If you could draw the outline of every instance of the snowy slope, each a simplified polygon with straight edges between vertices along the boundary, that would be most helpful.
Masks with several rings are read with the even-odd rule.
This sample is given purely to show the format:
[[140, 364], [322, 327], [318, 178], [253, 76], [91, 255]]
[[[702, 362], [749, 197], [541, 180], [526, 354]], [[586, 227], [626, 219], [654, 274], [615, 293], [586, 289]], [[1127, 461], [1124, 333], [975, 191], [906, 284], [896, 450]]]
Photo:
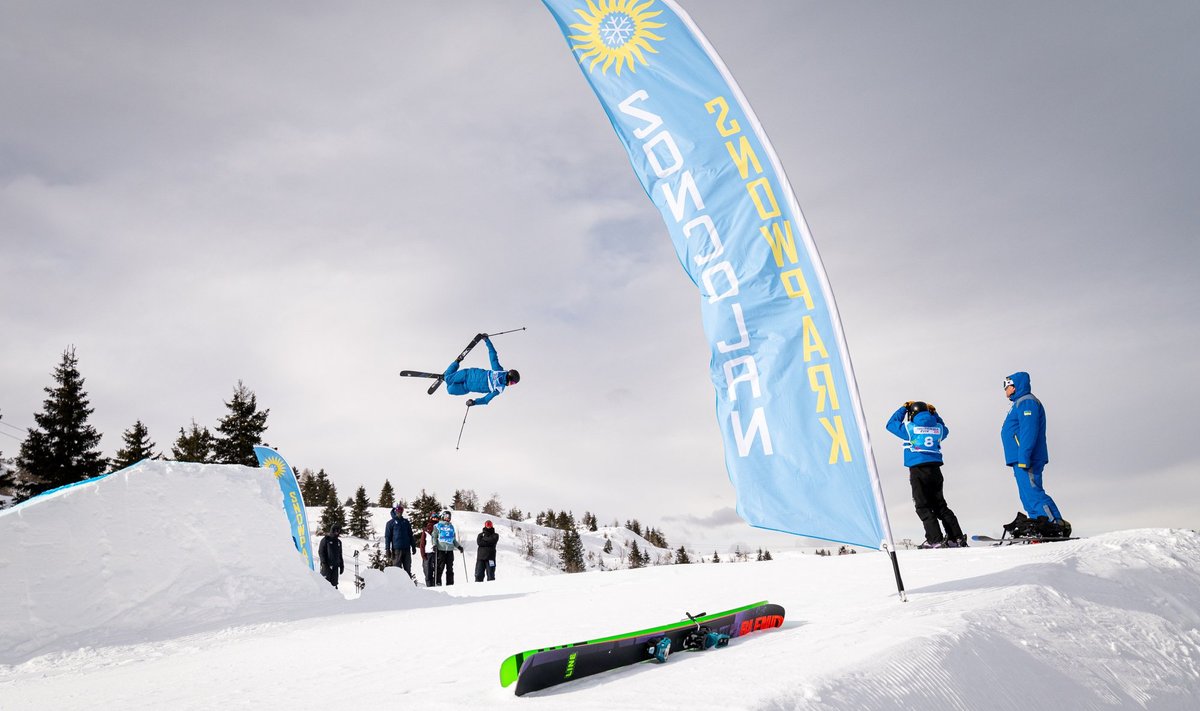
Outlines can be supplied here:
[[[506, 521], [497, 581], [430, 590], [414, 587], [399, 571], [371, 572], [363, 596], [337, 595], [295, 554], [272, 478], [253, 469], [156, 463], [0, 513], [0, 709], [326, 709], [331, 708], [398, 709], [437, 704], [449, 709], [902, 709], [1117, 708], [1195, 709], [1200, 686], [1200, 537], [1190, 530], [1117, 531], [1081, 541], [1014, 548], [900, 552], [910, 602], [898, 602], [886, 556], [872, 553], [830, 558], [788, 553], [768, 563], [672, 566], [563, 575], [518, 553]], [[645, 664], [520, 698], [498, 685], [498, 663], [515, 651], [659, 624], [691, 612], [714, 611], [762, 599], [783, 604], [789, 613], [785, 627], [734, 641], [727, 649], [676, 655], [665, 665]], [[456, 514], [470, 553], [482, 514]]]

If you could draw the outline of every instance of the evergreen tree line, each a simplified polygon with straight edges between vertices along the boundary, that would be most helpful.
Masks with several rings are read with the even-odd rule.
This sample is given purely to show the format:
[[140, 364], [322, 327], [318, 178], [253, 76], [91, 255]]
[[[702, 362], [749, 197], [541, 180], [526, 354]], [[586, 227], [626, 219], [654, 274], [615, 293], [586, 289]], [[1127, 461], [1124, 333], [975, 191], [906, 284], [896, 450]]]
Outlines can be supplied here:
[[[63, 486], [90, 479], [149, 459], [166, 459], [140, 418], [122, 434], [123, 445], [110, 460], [99, 449], [101, 435], [88, 422], [93, 412], [73, 345], [67, 347], [52, 374], [55, 385], [43, 388], [47, 394], [42, 411], [34, 415], [36, 426], [28, 429], [15, 462], [15, 473], [0, 463], [0, 492], [11, 491], [17, 501]], [[421, 530], [430, 518], [446, 509], [477, 512], [524, 522], [526, 514], [516, 506], [506, 510], [495, 492], [482, 505], [474, 490], [456, 489], [448, 506], [423, 488], [410, 504], [397, 497], [393, 486], [386, 480], [374, 504], [362, 485], [343, 503], [325, 469], [295, 471], [307, 506], [323, 506], [320, 527], [322, 533], [337, 525], [351, 536], [366, 539], [375, 537], [369, 510], [373, 505], [389, 508], [402, 503], [415, 532]], [[214, 431], [193, 422], [180, 428], [169, 458], [178, 461], [259, 466], [253, 447], [262, 444], [270, 409], [259, 409], [256, 395], [239, 380], [226, 406], [227, 414], [219, 419]], [[562, 570], [578, 573], [586, 568], [580, 529], [595, 532], [600, 528], [595, 514], [586, 511], [579, 522], [572, 512], [549, 509], [536, 515], [536, 524], [563, 531], [555, 547], [559, 550]], [[625, 526], [657, 548], [670, 548], [662, 532], [635, 519], [626, 521]], [[649, 552], [640, 550], [635, 540], [625, 556], [628, 567], [643, 567], [652, 563]], [[682, 545], [666, 557], [677, 563], [691, 563], [691, 558]], [[759, 560], [770, 560], [770, 554], [759, 551]], [[612, 553], [612, 540], [608, 540], [604, 551]], [[714, 563], [720, 559], [714, 551]]]
[[[8, 487], [20, 501], [52, 489], [97, 477], [106, 472], [118, 470], [146, 459], [164, 459], [145, 425], [139, 418], [122, 435], [122, 446], [111, 459], [104, 457], [99, 447], [101, 435], [88, 421], [94, 411], [86, 391], [74, 347], [68, 346], [52, 374], [54, 385], [43, 388], [47, 396], [41, 411], [34, 414], [35, 426], [28, 429], [15, 461], [16, 477], [0, 472], [0, 488]], [[214, 432], [191, 421], [190, 427], [181, 427], [171, 450], [171, 459], [178, 461], [259, 466], [252, 447], [262, 444], [269, 410], [259, 410], [255, 394], [239, 380], [232, 399], [224, 403], [228, 413], [219, 419]]]

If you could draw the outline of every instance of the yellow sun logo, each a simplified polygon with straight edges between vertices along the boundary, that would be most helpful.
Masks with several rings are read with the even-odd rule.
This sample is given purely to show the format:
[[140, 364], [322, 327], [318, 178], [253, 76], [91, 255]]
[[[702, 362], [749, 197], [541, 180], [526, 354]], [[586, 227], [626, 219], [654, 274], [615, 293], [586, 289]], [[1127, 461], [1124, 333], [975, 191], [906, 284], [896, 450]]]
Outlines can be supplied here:
[[282, 459], [278, 457], [270, 457], [263, 462], [262, 466], [269, 469], [276, 478], [281, 478], [284, 474], [284, 463]]
[[574, 11], [583, 19], [584, 24], [571, 24], [571, 29], [579, 33], [567, 36], [573, 42], [572, 49], [580, 52], [579, 60], [582, 65], [590, 59], [589, 72], [603, 62], [601, 69], [604, 74], [613, 65], [618, 76], [627, 65], [631, 72], [636, 71], [636, 61], [648, 66], [644, 52], [657, 53], [649, 41], [661, 41], [665, 38], [650, 31], [666, 26], [664, 23], [651, 21], [662, 11], [648, 12], [649, 8], [654, 5], [654, 0], [648, 0], [640, 3], [636, 0], [588, 0], [589, 12], [578, 8]]

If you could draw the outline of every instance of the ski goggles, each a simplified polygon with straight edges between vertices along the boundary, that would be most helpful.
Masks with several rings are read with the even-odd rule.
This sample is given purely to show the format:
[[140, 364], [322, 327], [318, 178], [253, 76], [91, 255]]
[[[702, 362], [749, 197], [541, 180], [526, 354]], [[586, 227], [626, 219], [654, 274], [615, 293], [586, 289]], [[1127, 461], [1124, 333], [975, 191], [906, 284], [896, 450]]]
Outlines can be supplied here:
[[1013, 387], [1014, 384], [1011, 378], [1005, 378], [1003, 382], [1003, 389], [1007, 389], [1009, 387]]

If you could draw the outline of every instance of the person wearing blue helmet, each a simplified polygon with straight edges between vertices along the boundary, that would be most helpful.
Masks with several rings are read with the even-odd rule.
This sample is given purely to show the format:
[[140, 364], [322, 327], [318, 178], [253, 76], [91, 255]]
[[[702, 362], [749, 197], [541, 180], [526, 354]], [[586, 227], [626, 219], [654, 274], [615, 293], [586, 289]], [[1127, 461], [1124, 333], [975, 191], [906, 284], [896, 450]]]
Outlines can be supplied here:
[[904, 464], [910, 470], [910, 483], [915, 510], [924, 527], [925, 541], [919, 548], [966, 547], [967, 543], [956, 516], [946, 502], [943, 491], [944, 481], [941, 469], [943, 462], [941, 443], [948, 435], [948, 428], [934, 406], [920, 401], [909, 401], [900, 406], [885, 425], [888, 430], [904, 441]]
[[1071, 525], [1064, 520], [1054, 500], [1043, 488], [1043, 470], [1048, 461], [1045, 409], [1039, 399], [1032, 394], [1029, 373], [1018, 371], [1005, 378], [1003, 384], [1005, 394], [1012, 403], [1002, 426], [1001, 435], [1006, 465], [1012, 467], [1024, 513], [1019, 513], [1014, 521], [1003, 526], [1011, 535], [1018, 536], [1070, 537]]
[[443, 375], [449, 395], [465, 395], [472, 392], [486, 394], [481, 398], [469, 399], [465, 402], [468, 407], [486, 405], [496, 396], [502, 393], [506, 387], [518, 383], [520, 379], [520, 373], [514, 369], [505, 370], [499, 362], [496, 350], [487, 334], [478, 334], [476, 338], [483, 340], [489, 352], [491, 369], [475, 368], [459, 369], [463, 356], [460, 356], [448, 366]]

